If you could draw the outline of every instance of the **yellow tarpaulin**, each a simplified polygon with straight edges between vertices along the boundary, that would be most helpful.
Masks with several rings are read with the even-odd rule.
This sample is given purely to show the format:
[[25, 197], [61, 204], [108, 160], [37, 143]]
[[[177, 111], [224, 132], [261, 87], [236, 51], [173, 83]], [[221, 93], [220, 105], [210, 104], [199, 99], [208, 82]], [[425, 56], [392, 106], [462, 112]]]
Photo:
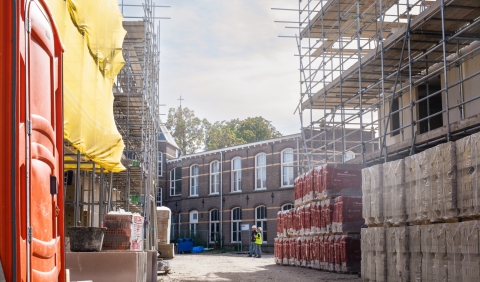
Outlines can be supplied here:
[[51, 8], [60, 31], [62, 40], [65, 47], [64, 63], [64, 137], [79, 151], [98, 165], [109, 171], [117, 172], [125, 170], [120, 161], [124, 148], [124, 144], [115, 124], [113, 110], [113, 96], [112, 89], [114, 80], [124, 63], [121, 50], [123, 40], [126, 33], [122, 26], [123, 17], [120, 13], [116, 0], [69, 0], [65, 2], [61, 0], [47, 0]]

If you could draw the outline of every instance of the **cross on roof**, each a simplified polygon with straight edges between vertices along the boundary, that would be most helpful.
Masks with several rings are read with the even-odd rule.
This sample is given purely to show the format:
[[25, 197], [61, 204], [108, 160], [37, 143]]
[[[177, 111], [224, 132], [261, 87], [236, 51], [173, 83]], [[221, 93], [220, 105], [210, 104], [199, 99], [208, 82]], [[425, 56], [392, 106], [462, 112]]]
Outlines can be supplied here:
[[184, 99], [183, 99], [181, 95], [180, 94], [180, 98], [176, 100], [179, 100], [180, 102], [180, 106], [181, 108], [181, 104], [183, 100], [186, 100]]

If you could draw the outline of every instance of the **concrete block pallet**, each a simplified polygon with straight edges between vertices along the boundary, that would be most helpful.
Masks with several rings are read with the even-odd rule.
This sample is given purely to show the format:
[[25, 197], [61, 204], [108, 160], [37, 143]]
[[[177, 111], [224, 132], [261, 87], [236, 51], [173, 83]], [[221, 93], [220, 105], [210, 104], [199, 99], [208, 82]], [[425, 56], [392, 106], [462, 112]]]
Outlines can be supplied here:
[[[480, 134], [475, 134], [459, 140], [442, 144], [406, 158], [367, 168], [362, 170], [363, 216], [369, 228], [362, 229], [362, 259], [361, 272], [364, 281], [480, 281], [480, 243], [479, 239], [480, 225], [480, 185], [477, 174], [480, 158]], [[380, 197], [384, 203], [379, 204]]]

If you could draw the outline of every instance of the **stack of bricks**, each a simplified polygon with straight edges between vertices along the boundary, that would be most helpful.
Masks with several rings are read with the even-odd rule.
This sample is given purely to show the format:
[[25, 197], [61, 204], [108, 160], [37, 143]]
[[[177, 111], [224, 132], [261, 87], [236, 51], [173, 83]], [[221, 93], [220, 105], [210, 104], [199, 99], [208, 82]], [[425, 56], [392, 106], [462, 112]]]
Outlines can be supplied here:
[[124, 213], [111, 212], [104, 215], [104, 226], [107, 228], [105, 232], [102, 246], [102, 250], [116, 250], [139, 251], [143, 250], [143, 218], [140, 214], [136, 213], [133, 214], [128, 212]]
[[[403, 159], [367, 168], [362, 171], [363, 215], [368, 228], [362, 230], [362, 277], [364, 281], [480, 281], [480, 251], [479, 247], [480, 217], [480, 185], [477, 174], [480, 158], [480, 133], [456, 141], [444, 143]], [[384, 202], [379, 204], [379, 197]]]
[[295, 187], [295, 208], [288, 211], [279, 212], [277, 216], [277, 237], [275, 241], [275, 263], [282, 265], [292, 265], [330, 271], [350, 273], [360, 272], [361, 255], [360, 250], [360, 231], [364, 221], [362, 215], [361, 173], [364, 165], [327, 164], [315, 168], [297, 178], [294, 183]]

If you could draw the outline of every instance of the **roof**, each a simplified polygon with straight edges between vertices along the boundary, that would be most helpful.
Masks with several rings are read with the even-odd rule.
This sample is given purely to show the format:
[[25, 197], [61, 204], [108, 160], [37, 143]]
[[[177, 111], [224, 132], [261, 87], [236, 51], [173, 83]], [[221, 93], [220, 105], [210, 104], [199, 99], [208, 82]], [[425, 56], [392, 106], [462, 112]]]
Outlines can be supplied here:
[[158, 141], [164, 141], [169, 143], [178, 149], [179, 149], [179, 147], [170, 133], [164, 124], [160, 124], [159, 128], [160, 130], [159, 136], [158, 137]]
[[188, 159], [201, 156], [210, 155], [222, 152], [233, 151], [233, 150], [244, 149], [252, 147], [260, 146], [270, 144], [268, 143], [273, 143], [291, 140], [297, 140], [301, 138], [301, 134], [299, 132], [298, 134], [294, 134], [266, 140], [260, 141], [244, 144], [213, 150], [207, 151], [186, 155], [180, 157], [175, 159], [167, 160], [167, 163], [172, 163], [180, 161], [184, 159]]

